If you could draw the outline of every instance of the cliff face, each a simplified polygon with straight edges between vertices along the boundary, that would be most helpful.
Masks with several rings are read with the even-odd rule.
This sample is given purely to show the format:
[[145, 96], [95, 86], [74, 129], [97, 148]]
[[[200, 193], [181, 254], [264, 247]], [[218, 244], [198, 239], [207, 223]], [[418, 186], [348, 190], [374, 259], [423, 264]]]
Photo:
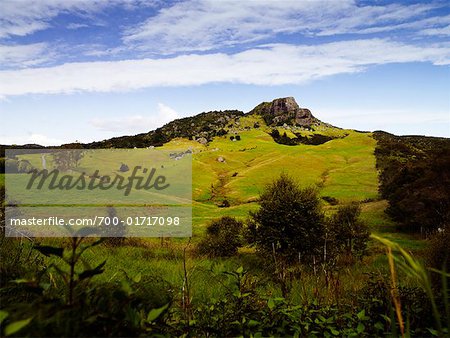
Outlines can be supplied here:
[[271, 126], [287, 124], [289, 125], [308, 126], [322, 122], [313, 116], [310, 110], [304, 108], [300, 108], [293, 97], [274, 99], [272, 102], [264, 102], [254, 108], [249, 114], [257, 114], [263, 117], [267, 125]]

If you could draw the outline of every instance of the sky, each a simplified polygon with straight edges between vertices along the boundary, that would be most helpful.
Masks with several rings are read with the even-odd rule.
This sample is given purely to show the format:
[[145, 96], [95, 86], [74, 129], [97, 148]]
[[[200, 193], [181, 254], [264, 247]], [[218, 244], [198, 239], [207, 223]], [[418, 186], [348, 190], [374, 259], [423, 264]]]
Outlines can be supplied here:
[[383, 130], [400, 135], [450, 136], [450, 4], [446, 1], [359, 1], [355, 0], [271, 1], [188, 0], [184, 1], [134, 0], [0, 0], [0, 144], [27, 144], [58, 145], [63, 143], [98, 141], [112, 137], [146, 132], [178, 118], [212, 110], [238, 109], [247, 112], [259, 103], [281, 97], [294, 96], [301, 107], [308, 108], [318, 119], [340, 127], [368, 131]]

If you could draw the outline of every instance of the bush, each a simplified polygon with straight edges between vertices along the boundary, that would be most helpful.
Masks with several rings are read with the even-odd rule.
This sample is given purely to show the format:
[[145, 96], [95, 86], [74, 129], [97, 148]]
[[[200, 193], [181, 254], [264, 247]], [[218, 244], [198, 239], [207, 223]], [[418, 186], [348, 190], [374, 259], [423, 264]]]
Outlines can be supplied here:
[[0, 287], [1, 305], [1, 324], [0, 333], [1, 337], [12, 335], [43, 337], [117, 337], [141, 336], [147, 333], [150, 337], [153, 330], [162, 331], [158, 326], [166, 310], [173, 301], [171, 286], [159, 278], [144, 277], [140, 274], [131, 279], [127, 275], [119, 282], [91, 283], [91, 278], [102, 273], [105, 262], [92, 269], [86, 260], [81, 257], [85, 250], [101, 243], [98, 241], [84, 245], [80, 237], [71, 239], [71, 245], [67, 248], [36, 245], [34, 248], [46, 256], [52, 256], [60, 261], [61, 265], [52, 264], [47, 271], [37, 273], [30, 278], [22, 277], [7, 285]]
[[207, 228], [206, 235], [197, 247], [198, 253], [202, 255], [206, 255], [210, 257], [225, 257], [234, 255], [242, 244], [241, 236], [243, 228], [243, 223], [234, 218], [226, 216], [212, 222]]
[[343, 253], [349, 256], [361, 258], [365, 254], [370, 233], [368, 227], [359, 218], [361, 210], [360, 206], [357, 204], [351, 204], [349, 205], [340, 206], [337, 211], [330, 219], [328, 223], [328, 234], [330, 235], [332, 244], [337, 253]]
[[226, 199], [224, 199], [221, 204], [218, 205], [218, 207], [222, 208], [226, 208], [230, 207], [230, 202]]
[[[447, 225], [447, 227], [436, 233], [430, 238], [428, 248], [426, 254], [426, 262], [429, 267], [436, 269], [441, 270], [445, 269], [445, 271], [450, 272], [450, 229]], [[433, 282], [438, 285], [441, 281], [441, 277], [437, 274], [433, 274]]]
[[324, 196], [320, 197], [325, 201], [331, 205], [335, 205], [339, 204], [339, 200], [333, 197], [329, 196]]
[[286, 174], [282, 174], [279, 178], [266, 186], [260, 197], [260, 209], [256, 212], [250, 214], [251, 219], [250, 230], [253, 234], [255, 244], [260, 251], [271, 253], [275, 250], [277, 254], [289, 260], [298, 258], [299, 254], [310, 256], [318, 254], [322, 250], [324, 243], [324, 215], [320, 206], [320, 201], [316, 190], [312, 188], [301, 189], [293, 179]]
[[110, 205], [106, 207], [107, 214], [106, 219], [109, 220], [105, 222], [102, 228], [103, 236], [108, 236], [104, 238], [104, 243], [110, 246], [119, 246], [125, 243], [126, 232], [126, 228], [122, 220], [118, 217], [116, 209]]

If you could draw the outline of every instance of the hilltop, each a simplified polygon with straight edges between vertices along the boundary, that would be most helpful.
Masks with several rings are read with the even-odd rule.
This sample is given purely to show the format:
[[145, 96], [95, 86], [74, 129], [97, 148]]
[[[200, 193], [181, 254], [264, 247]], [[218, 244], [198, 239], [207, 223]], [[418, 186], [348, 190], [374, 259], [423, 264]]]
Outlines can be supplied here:
[[[121, 148], [160, 146], [176, 138], [186, 138], [190, 140], [195, 140], [202, 144], [206, 144], [212, 141], [215, 136], [233, 135], [253, 129], [269, 127], [282, 127], [297, 132], [304, 130], [310, 130], [315, 127], [324, 126], [332, 127], [330, 125], [322, 122], [313, 116], [310, 110], [305, 108], [300, 108], [293, 97], [277, 98], [271, 102], [263, 102], [247, 113], [237, 110], [229, 110], [204, 112], [194, 116], [177, 119], [155, 130], [132, 136], [127, 136], [119, 137], [97, 142], [82, 145], [86, 148], [108, 148], [112, 147]], [[241, 118], [254, 118], [255, 124], [241, 123]]]

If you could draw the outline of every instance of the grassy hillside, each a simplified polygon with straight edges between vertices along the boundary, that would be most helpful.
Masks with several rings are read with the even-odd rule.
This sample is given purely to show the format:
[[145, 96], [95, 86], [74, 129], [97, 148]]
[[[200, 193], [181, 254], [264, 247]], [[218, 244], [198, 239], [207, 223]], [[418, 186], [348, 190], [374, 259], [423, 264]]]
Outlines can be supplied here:
[[[238, 210], [247, 211], [250, 204], [256, 200], [263, 186], [278, 176], [282, 172], [287, 172], [299, 181], [301, 186], [314, 186], [319, 189], [322, 196], [329, 196], [337, 199], [341, 202], [360, 201], [377, 197], [377, 173], [375, 167], [375, 159], [373, 153], [375, 142], [369, 134], [363, 134], [351, 131], [347, 137], [330, 141], [321, 145], [313, 146], [308, 145], [288, 146], [275, 143], [269, 135], [261, 130], [256, 129], [239, 133], [242, 140], [233, 142], [226, 136], [216, 138], [207, 146], [194, 155], [193, 168], [194, 200], [205, 206], [213, 206], [227, 199], [231, 205], [230, 210], [220, 211], [226, 214], [239, 214]], [[218, 158], [222, 158], [225, 162], [219, 162]], [[205, 223], [198, 220], [198, 224]]]

